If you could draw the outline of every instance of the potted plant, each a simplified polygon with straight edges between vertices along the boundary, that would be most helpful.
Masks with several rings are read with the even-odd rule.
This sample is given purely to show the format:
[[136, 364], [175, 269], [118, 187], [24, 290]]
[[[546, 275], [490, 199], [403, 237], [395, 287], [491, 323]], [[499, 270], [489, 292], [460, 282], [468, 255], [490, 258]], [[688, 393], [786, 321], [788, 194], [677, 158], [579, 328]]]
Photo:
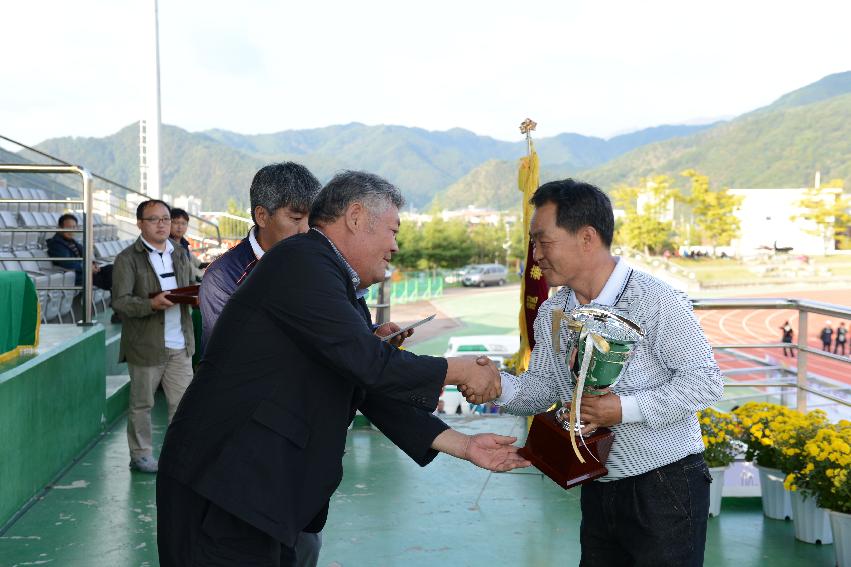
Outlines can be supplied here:
[[704, 447], [704, 456], [712, 476], [712, 482], [710, 486], [710, 496], [709, 517], [716, 517], [720, 514], [725, 471], [729, 468], [730, 464], [744, 448], [742, 442], [737, 439], [741, 434], [741, 427], [738, 419], [733, 414], [718, 411], [712, 408], [708, 408], [698, 413]]
[[746, 459], [753, 462], [759, 471], [764, 516], [774, 519], [793, 519], [790, 492], [784, 488], [785, 474], [778, 468], [779, 460], [778, 451], [774, 446], [774, 437], [775, 427], [791, 416], [794, 410], [781, 405], [758, 402], [748, 402], [733, 411], [742, 423], [742, 434], [740, 440], [747, 445]]
[[819, 430], [815, 437], [807, 442], [804, 447], [806, 463], [801, 470], [791, 475], [787, 482], [791, 488], [804, 487], [815, 495], [817, 503], [820, 507], [830, 510], [829, 514], [837, 563], [838, 567], [851, 567], [851, 479], [848, 472], [851, 467], [851, 422], [843, 420], [836, 424], [827, 426]]
[[806, 443], [815, 438], [819, 431], [829, 425], [827, 416], [822, 410], [815, 410], [805, 414], [794, 412], [775, 423], [774, 434], [774, 446], [777, 450], [777, 468], [787, 475], [784, 484], [785, 488], [791, 491], [791, 501], [796, 539], [809, 543], [829, 544], [833, 542], [828, 511], [818, 506], [814, 494], [805, 481], [796, 483], [795, 473], [806, 468], [807, 462]]

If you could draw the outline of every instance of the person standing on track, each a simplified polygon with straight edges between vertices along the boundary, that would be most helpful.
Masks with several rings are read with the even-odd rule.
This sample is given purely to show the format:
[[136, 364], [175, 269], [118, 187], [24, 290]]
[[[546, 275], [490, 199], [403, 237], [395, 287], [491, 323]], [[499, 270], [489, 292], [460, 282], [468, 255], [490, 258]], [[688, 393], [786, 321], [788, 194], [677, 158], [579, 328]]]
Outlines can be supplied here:
[[840, 348], [842, 356], [846, 355], [847, 329], [845, 322], [841, 322], [836, 332], [836, 336], [834, 348], [833, 353], [837, 355]]
[[[788, 319], [781, 328], [782, 330], [782, 342], [785, 343], [792, 344], [793, 342], [794, 333], [793, 329]], [[783, 347], [783, 355], [788, 356], [795, 357], [795, 350], [791, 347]]]
[[830, 352], [832, 343], [833, 333], [833, 329], [830, 320], [827, 320], [820, 334], [820, 336], [823, 346], [823, 351]]

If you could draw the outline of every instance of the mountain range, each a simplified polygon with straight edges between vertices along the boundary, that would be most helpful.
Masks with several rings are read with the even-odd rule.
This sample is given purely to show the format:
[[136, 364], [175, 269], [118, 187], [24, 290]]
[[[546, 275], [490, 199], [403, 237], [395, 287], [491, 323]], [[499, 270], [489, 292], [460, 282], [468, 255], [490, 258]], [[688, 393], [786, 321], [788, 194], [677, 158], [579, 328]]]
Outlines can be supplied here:
[[[453, 208], [471, 205], [506, 209], [520, 203], [516, 183], [517, 159], [526, 153], [526, 141], [506, 142], [458, 128], [445, 131], [434, 131], [400, 126], [352, 124], [252, 135], [220, 130], [190, 132], [175, 126], [163, 125], [161, 136], [162, 192], [170, 195], [189, 194], [202, 198], [205, 209], [222, 209], [231, 197], [244, 207], [248, 205], [248, 187], [257, 168], [274, 161], [293, 160], [306, 164], [323, 182], [342, 169], [362, 169], [378, 173], [398, 185], [413, 208], [426, 209], [437, 196], [440, 205]], [[655, 174], [677, 175], [689, 167], [708, 175], [715, 186], [750, 187], [795, 187], [808, 185], [817, 169], [825, 180], [837, 177], [851, 181], [851, 71], [832, 75], [780, 97], [772, 104], [726, 121], [702, 125], [664, 125], [606, 139], [569, 133], [534, 140], [540, 157], [542, 181], [570, 175], [595, 182], [605, 190]], [[104, 138], [53, 138], [38, 144], [36, 148], [67, 161], [82, 164], [99, 174], [134, 188], [138, 187], [138, 124], [132, 124]]]

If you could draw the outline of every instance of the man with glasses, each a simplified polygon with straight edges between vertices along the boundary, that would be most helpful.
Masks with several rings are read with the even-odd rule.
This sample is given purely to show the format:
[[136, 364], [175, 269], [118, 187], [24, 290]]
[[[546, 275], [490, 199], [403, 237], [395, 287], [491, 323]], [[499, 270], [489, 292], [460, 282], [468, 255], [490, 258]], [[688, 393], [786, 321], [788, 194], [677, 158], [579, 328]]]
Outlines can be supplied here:
[[170, 238], [179, 244], [186, 253], [192, 267], [192, 280], [198, 282], [202, 280], [203, 269], [208, 265], [202, 262], [190, 251], [190, 242], [184, 237], [189, 227], [189, 214], [184, 210], [176, 207], [171, 209], [171, 221]]
[[131, 382], [127, 432], [131, 458], [130, 467], [141, 472], [156, 473], [159, 465], [153, 455], [150, 411], [154, 404], [154, 393], [161, 384], [168, 402], [169, 422], [173, 416], [181, 399], [193, 376], [191, 360], [194, 350], [193, 328], [188, 305], [175, 305], [165, 297], [167, 291], [191, 284], [191, 266], [186, 255], [176, 248], [180, 245], [170, 241], [171, 209], [161, 200], [147, 200], [138, 206], [136, 214], [140, 235], [137, 241], [116, 256], [113, 273], [113, 308], [122, 318], [124, 324], [120, 345], [119, 362], [127, 362]]

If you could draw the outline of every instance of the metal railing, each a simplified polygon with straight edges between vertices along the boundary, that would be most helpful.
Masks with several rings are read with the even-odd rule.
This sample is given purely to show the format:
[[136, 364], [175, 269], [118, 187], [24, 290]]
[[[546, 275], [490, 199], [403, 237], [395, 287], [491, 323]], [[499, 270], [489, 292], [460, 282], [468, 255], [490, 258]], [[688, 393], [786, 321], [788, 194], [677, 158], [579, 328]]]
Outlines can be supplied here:
[[[725, 386], [736, 387], [794, 388], [796, 392], [796, 407], [801, 411], [807, 411], [807, 395], [812, 394], [851, 408], [851, 397], [842, 397], [811, 387], [808, 364], [810, 355], [838, 361], [848, 366], [848, 376], [851, 376], [851, 359], [811, 347], [806, 343], [809, 336], [808, 316], [812, 313], [840, 319], [851, 319], [851, 308], [816, 301], [791, 299], [756, 298], [758, 299], [701, 299], [691, 300], [695, 310], [754, 309], [785, 309], [794, 310], [798, 312], [797, 343], [747, 343], [713, 344], [713, 349], [726, 350], [734, 350], [752, 348], [784, 348], [797, 350], [795, 381], [729, 381]], [[765, 366], [759, 370], [765, 371], [778, 368], [771, 366]], [[851, 390], [850, 386], [842, 389]]]
[[[135, 230], [135, 209], [130, 202], [133, 198], [139, 202], [151, 198], [145, 194], [90, 171], [92, 180], [93, 212], [97, 213], [97, 208], [104, 207], [109, 211], [108, 216], [132, 228], [133, 232], [126, 231], [128, 235], [135, 238], [138, 234]], [[218, 225], [198, 215], [188, 213], [190, 217], [190, 224], [187, 236], [202, 243], [202, 250], [221, 247], [222, 239]], [[0, 141], [7, 142], [39, 158], [43, 158], [54, 163], [44, 165], [52, 165], [56, 164], [68, 167], [78, 167], [59, 158], [0, 134]], [[104, 185], [103, 190], [107, 193], [123, 193], [125, 198], [117, 204], [97, 199], [95, 192], [100, 192], [102, 188], [94, 186], [96, 182]], [[41, 184], [41, 188], [55, 194], [64, 187]], [[75, 201], [71, 199], [58, 201], [64, 204], [69, 204]], [[29, 162], [27, 159], [15, 153], [16, 159]], [[36, 172], [17, 171], [17, 173], [34, 173]], [[33, 163], [27, 163], [18, 165], [36, 165]], [[57, 200], [40, 202], [57, 202]], [[15, 202], [26, 202], [21, 199]]]
[[[82, 320], [79, 324], [85, 326], [92, 325], [92, 302], [93, 292], [92, 288], [93, 262], [93, 237], [92, 174], [83, 167], [71, 165], [5, 164], [0, 164], [0, 172], [21, 173], [64, 174], [75, 174], [80, 176], [83, 184], [83, 200], [61, 200], [60, 203], [82, 204], [84, 213], [84, 224], [83, 229], [56, 229], [65, 232], [83, 232], [84, 236], [83, 247], [83, 281], [82, 286], [50, 287], [39, 289], [54, 290], [78, 290], [82, 288], [83, 293]], [[54, 203], [58, 200], [16, 199], [0, 199], [4, 203]], [[5, 229], [6, 232], [44, 232], [44, 228], [18, 228], [16, 229]], [[16, 257], [0, 257], [0, 260], [20, 260]], [[41, 258], [45, 260], [55, 260], [58, 258]]]
[[215, 218], [221, 240], [240, 240], [246, 237], [248, 231], [254, 224], [251, 218], [239, 216], [228, 212], [210, 211], [200, 213], [211, 218]]

